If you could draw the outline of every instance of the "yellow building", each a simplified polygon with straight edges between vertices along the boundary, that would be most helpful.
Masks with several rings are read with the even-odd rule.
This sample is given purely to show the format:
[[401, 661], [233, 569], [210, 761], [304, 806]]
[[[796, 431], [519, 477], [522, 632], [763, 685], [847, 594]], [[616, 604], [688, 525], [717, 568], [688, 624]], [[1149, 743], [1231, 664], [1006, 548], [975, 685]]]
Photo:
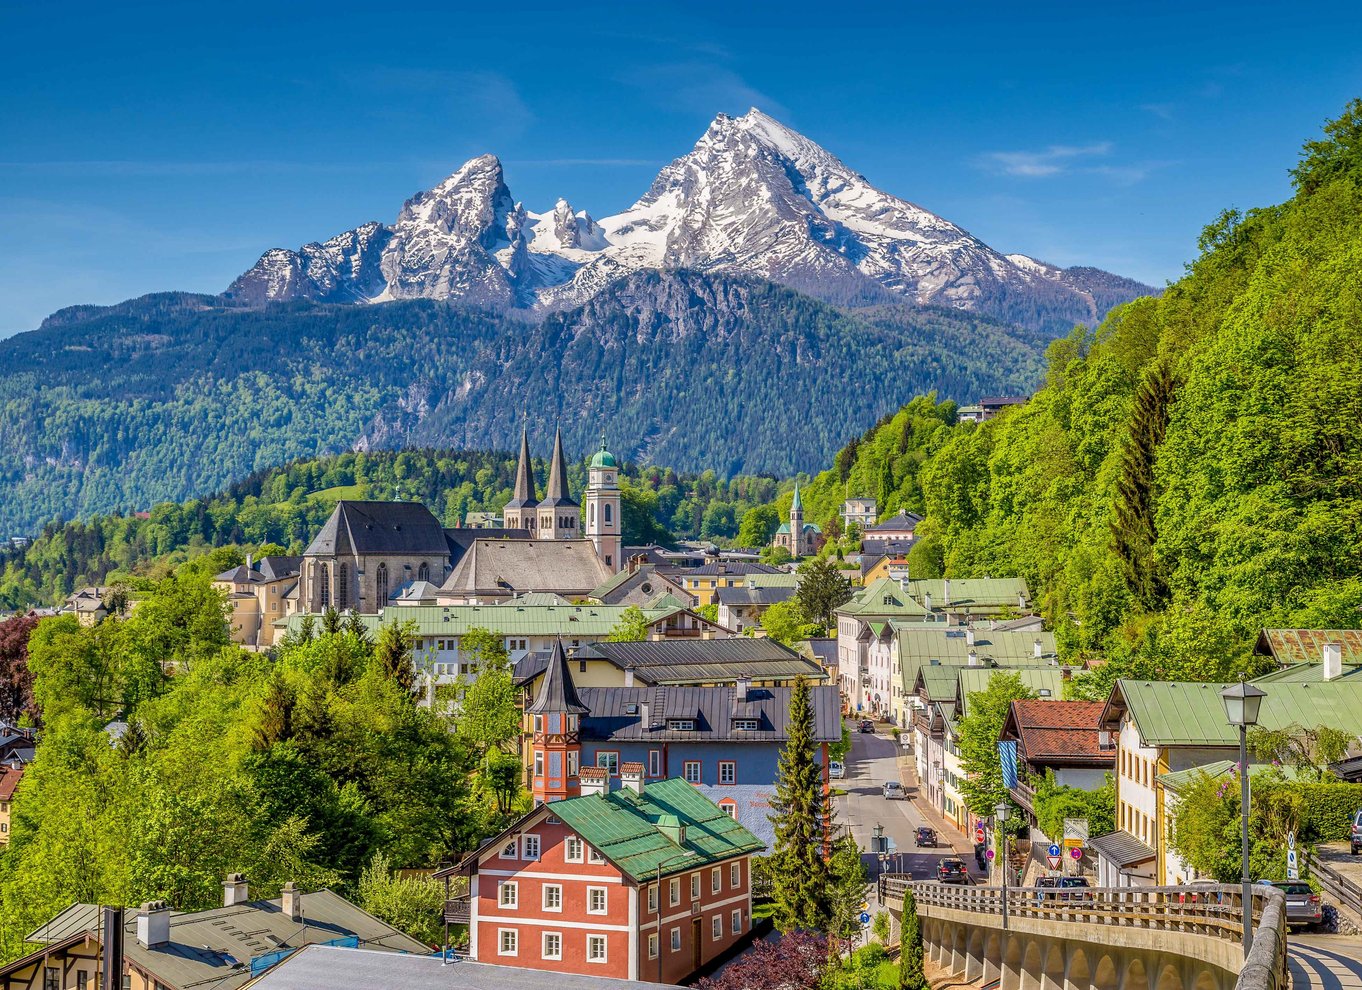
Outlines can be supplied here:
[[746, 587], [748, 576], [755, 575], [784, 573], [777, 568], [752, 561], [726, 561], [720, 560], [682, 572], [674, 577], [699, 606], [710, 605], [714, 600], [716, 590], [720, 588], [733, 588]]
[[23, 773], [22, 769], [5, 767], [0, 769], [0, 847], [8, 845], [10, 838], [10, 830], [13, 800], [15, 792]]
[[213, 586], [224, 593], [231, 612], [228, 619], [232, 641], [246, 646], [263, 647], [273, 645], [277, 629], [275, 622], [288, 617], [296, 609], [298, 597], [290, 594], [297, 586], [301, 557], [267, 556], [255, 562], [249, 555], [245, 564], [215, 576]]

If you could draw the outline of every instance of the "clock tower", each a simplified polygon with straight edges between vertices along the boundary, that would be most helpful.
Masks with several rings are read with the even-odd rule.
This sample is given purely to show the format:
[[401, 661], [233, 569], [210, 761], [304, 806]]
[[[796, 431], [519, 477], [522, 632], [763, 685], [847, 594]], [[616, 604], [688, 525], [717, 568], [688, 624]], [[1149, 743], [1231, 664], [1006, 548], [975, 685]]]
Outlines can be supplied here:
[[593, 542], [598, 554], [607, 567], [616, 572], [622, 569], [622, 538], [621, 495], [618, 482], [618, 465], [612, 454], [606, 448], [605, 439], [602, 435], [600, 450], [590, 460], [588, 484], [585, 494], [585, 536]]

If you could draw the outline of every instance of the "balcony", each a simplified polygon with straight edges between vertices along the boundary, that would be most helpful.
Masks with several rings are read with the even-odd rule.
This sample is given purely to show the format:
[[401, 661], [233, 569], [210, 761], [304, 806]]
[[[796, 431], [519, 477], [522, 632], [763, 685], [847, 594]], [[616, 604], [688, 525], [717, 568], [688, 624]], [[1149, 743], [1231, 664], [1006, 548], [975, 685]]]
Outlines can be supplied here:
[[469, 924], [471, 919], [470, 902], [468, 895], [444, 901], [443, 921], [448, 924]]

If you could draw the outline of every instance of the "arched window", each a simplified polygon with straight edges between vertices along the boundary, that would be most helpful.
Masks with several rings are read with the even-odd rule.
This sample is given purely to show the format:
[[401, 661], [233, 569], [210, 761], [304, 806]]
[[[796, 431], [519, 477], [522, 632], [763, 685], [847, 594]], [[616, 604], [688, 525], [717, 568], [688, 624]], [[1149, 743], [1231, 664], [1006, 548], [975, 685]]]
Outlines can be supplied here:
[[387, 604], [389, 597], [389, 582], [388, 569], [386, 563], [380, 563], [377, 568], [376, 573], [376, 587], [378, 606], [382, 607]]
[[596, 507], [595, 503], [591, 503], [589, 510], [589, 524], [594, 527], [596, 523]]
[[428, 563], [422, 562], [419, 566], [417, 574], [418, 580], [423, 581], [429, 581], [430, 572]]
[[348, 587], [348, 566], [343, 562], [338, 564], [336, 588], [336, 608], [343, 609], [347, 608], [349, 604]]
[[329, 564], [320, 564], [320, 571], [319, 581], [320, 591], [319, 600], [322, 608], [326, 608], [330, 606], [330, 589], [329, 568]]
[[611, 504], [607, 502], [604, 506], [604, 523], [608, 525], [612, 523], [612, 508]]

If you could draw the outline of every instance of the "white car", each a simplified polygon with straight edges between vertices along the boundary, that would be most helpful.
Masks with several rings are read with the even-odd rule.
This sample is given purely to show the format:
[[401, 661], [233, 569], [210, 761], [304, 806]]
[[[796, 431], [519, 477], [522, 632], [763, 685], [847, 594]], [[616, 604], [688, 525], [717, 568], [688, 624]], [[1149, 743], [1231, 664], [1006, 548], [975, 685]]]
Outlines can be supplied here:
[[883, 795], [886, 800], [902, 800], [906, 799], [906, 792], [900, 783], [896, 781], [888, 781], [883, 786]]
[[842, 762], [832, 760], [829, 764], [829, 777], [833, 779], [843, 779], [845, 776], [845, 768]]

